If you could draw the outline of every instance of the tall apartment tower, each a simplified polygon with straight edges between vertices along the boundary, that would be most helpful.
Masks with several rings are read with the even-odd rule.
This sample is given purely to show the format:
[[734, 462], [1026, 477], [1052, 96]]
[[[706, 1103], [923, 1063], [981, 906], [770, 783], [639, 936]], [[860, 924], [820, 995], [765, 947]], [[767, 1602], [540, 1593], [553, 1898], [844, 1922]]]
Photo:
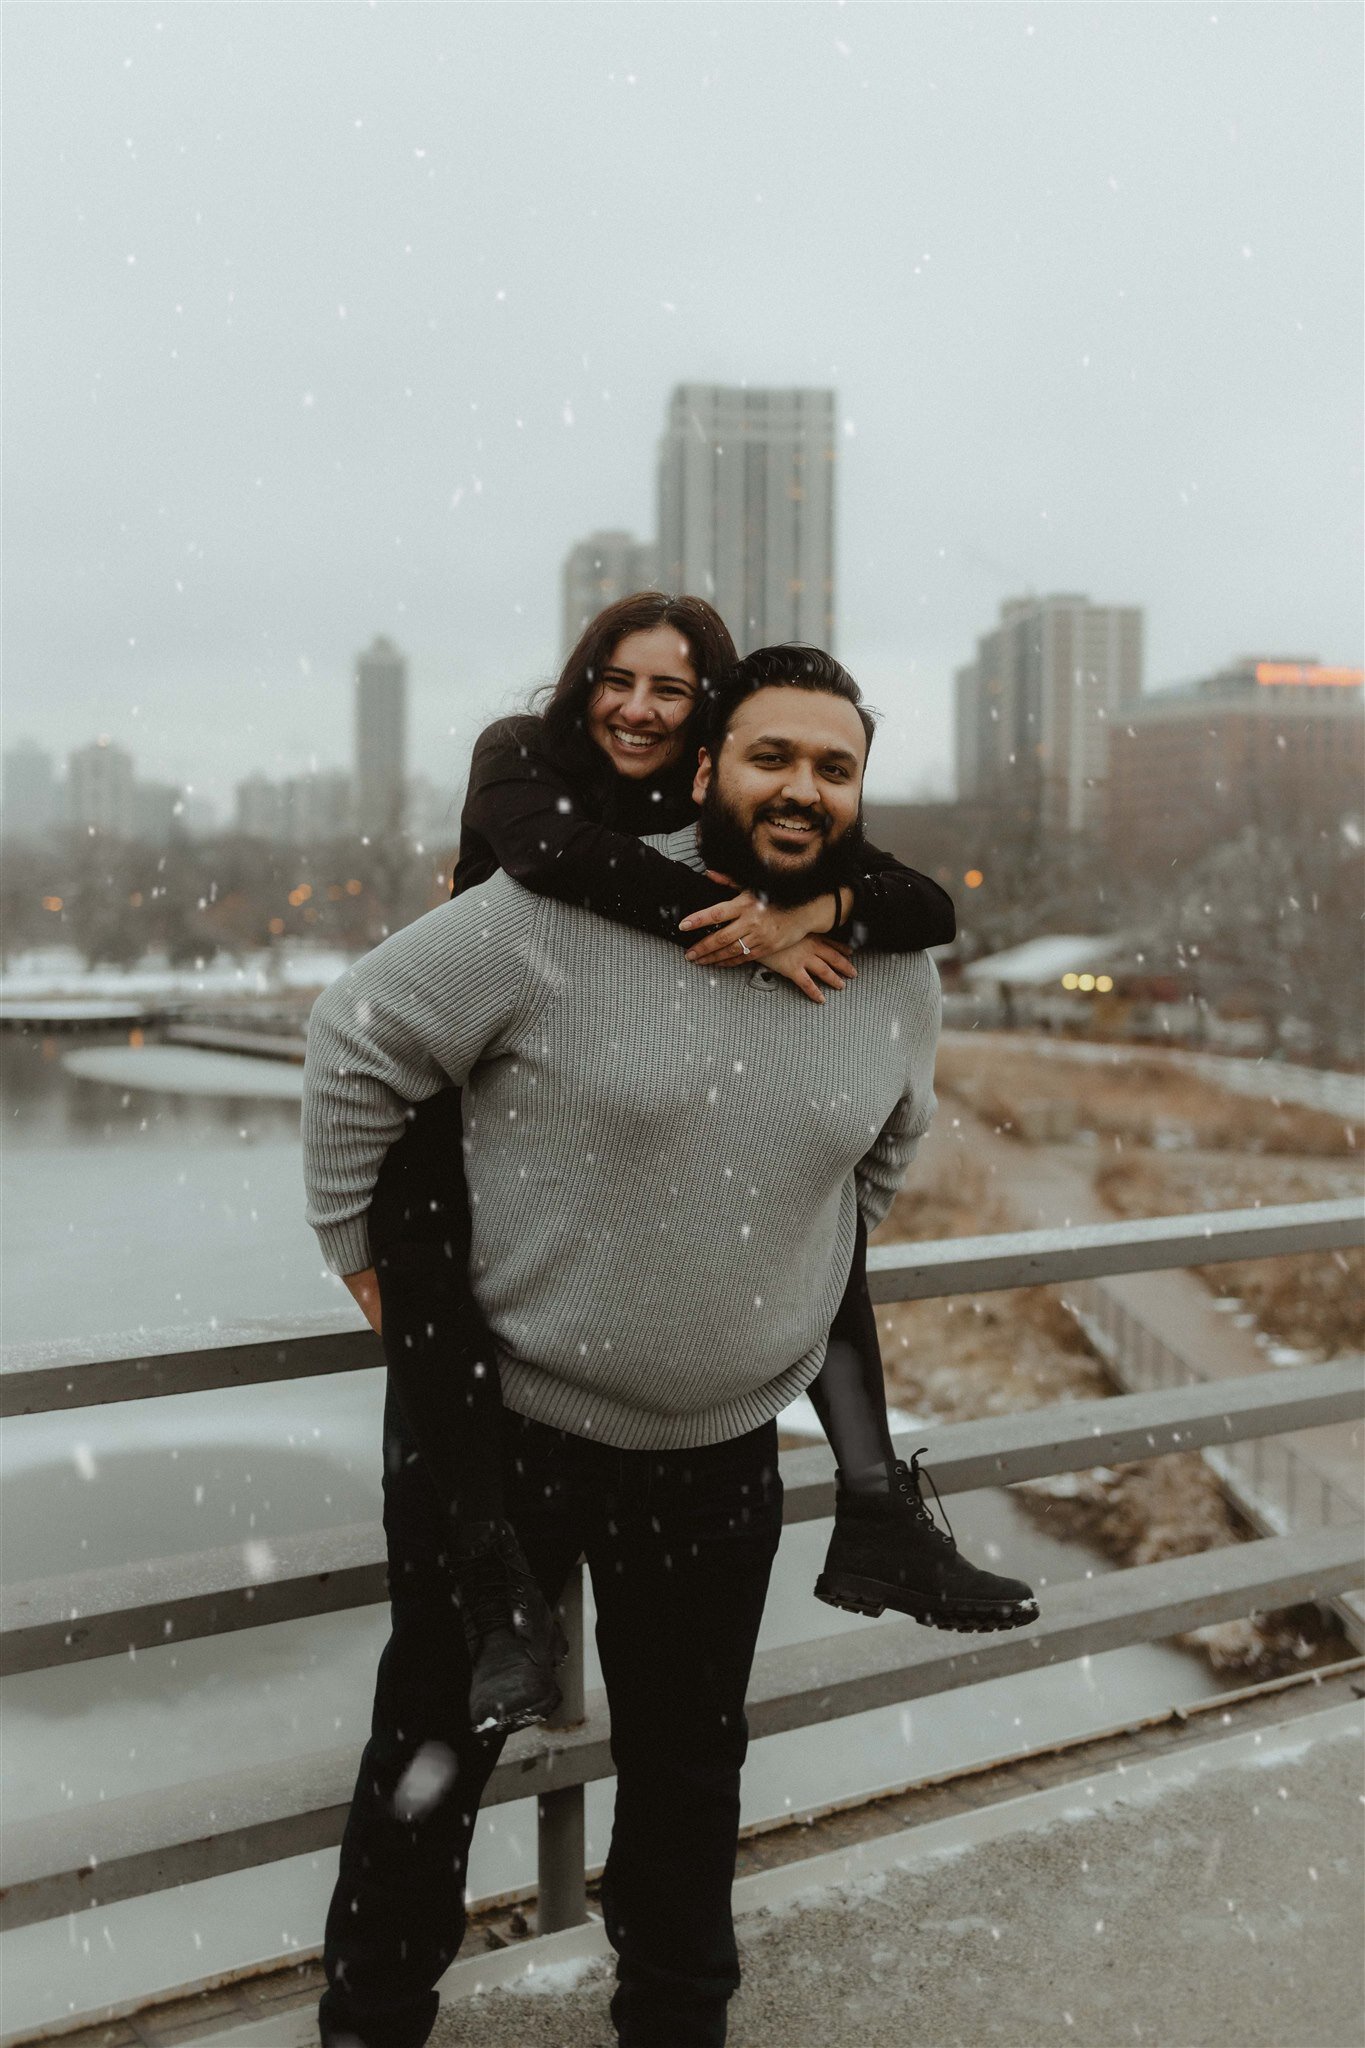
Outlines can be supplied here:
[[67, 821], [74, 830], [120, 840], [132, 839], [135, 829], [135, 789], [134, 766], [131, 755], [105, 736], [68, 754]]
[[1002, 605], [998, 625], [978, 641], [975, 660], [956, 672], [956, 755], [959, 798], [1033, 805], [1049, 834], [1097, 829], [1104, 822], [1110, 724], [1141, 695], [1143, 619], [1140, 607], [1094, 605], [1084, 595], [1058, 594], [1008, 600]]
[[3, 807], [0, 811], [0, 829], [7, 836], [19, 839], [39, 839], [58, 824], [61, 813], [61, 800], [52, 757], [31, 741], [22, 740], [3, 754]]
[[562, 577], [563, 612], [562, 621], [562, 653], [568, 655], [588, 622], [607, 605], [634, 592], [652, 588], [657, 572], [657, 555], [652, 544], [639, 542], [632, 533], [620, 530], [598, 531], [574, 544], [564, 562]]
[[406, 768], [406, 718], [407, 666], [405, 657], [385, 636], [379, 636], [357, 660], [355, 694], [355, 826], [360, 833], [373, 838], [403, 830], [403, 799]]
[[284, 835], [284, 810], [283, 793], [279, 785], [257, 771], [236, 784], [235, 811], [235, 830], [243, 836], [272, 844], [282, 842]]
[[835, 611], [834, 582], [835, 392], [823, 389], [781, 390], [682, 385], [674, 389], [659, 452], [659, 575], [665, 589], [704, 596], [719, 610], [742, 653], [761, 645], [794, 639], [833, 648]]

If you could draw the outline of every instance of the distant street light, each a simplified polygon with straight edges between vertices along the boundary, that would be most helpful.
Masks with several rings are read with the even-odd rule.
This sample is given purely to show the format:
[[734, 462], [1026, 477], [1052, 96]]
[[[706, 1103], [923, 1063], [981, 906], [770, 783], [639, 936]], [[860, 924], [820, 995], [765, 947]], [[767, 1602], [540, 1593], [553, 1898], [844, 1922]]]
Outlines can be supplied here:
[[980, 887], [984, 880], [983, 872], [976, 868], [970, 868], [964, 875], [963, 879], [966, 887], [973, 890]]

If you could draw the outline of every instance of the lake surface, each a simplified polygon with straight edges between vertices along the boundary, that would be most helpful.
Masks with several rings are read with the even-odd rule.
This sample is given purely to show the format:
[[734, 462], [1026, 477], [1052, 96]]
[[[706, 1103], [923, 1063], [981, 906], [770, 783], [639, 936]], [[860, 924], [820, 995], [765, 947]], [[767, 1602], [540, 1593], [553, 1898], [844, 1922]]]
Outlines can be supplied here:
[[[346, 1300], [303, 1221], [296, 1101], [247, 1092], [264, 1084], [256, 1061], [214, 1071], [231, 1093], [131, 1085], [136, 1074], [164, 1080], [169, 1070], [113, 1035], [103, 1041], [0, 1037], [0, 1098], [7, 1138], [1, 1162], [6, 1344], [107, 1337], [126, 1350], [143, 1330], [333, 1309]], [[379, 1517], [381, 1373], [364, 1373], [17, 1420], [3, 1429], [2, 1563], [10, 1581]], [[2, 1797], [9, 1822], [339, 1745], [362, 1747], [386, 1615], [370, 1608], [5, 1681]], [[1202, 1659], [1155, 1644], [755, 1743], [745, 1775], [745, 1821], [799, 1811], [1203, 1698], [1218, 1689]], [[317, 1944], [336, 1852], [282, 1863], [4, 1937], [5, 2025], [10, 2030]], [[950, 1511], [964, 1551], [1030, 1578], [1037, 1588], [1106, 1568], [1089, 1555], [1046, 1537], [1004, 1492], [956, 1497]], [[813, 1600], [829, 1525], [804, 1523], [785, 1533], [759, 1647], [765, 1648], [875, 1625]], [[470, 1886], [483, 1896], [529, 1882], [534, 1872], [535, 1806], [527, 1802], [496, 1809], [480, 1823]], [[605, 1857], [613, 1787], [588, 1788], [588, 1856]], [[591, 1646], [587, 1684], [601, 1683]]]

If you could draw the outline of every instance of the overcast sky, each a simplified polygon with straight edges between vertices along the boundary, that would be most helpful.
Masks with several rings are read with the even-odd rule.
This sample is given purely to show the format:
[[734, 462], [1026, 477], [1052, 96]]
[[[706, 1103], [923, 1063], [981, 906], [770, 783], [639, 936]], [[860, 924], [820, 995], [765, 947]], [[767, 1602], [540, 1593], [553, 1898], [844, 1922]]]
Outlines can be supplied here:
[[58, 754], [104, 731], [131, 747], [142, 773], [190, 781], [224, 804], [240, 774], [349, 761], [353, 655], [381, 630], [411, 656], [414, 765], [456, 788], [477, 728], [555, 669], [561, 560], [570, 541], [602, 525], [653, 533], [656, 440], [676, 381], [834, 385], [839, 399], [837, 650], [889, 716], [872, 775], [880, 793], [951, 788], [951, 677], [1008, 594], [1059, 589], [1145, 606], [1149, 689], [1257, 650], [1361, 661], [1362, 12], [1355, 4], [501, 4], [8, 4], [5, 8], [6, 745], [29, 735]]

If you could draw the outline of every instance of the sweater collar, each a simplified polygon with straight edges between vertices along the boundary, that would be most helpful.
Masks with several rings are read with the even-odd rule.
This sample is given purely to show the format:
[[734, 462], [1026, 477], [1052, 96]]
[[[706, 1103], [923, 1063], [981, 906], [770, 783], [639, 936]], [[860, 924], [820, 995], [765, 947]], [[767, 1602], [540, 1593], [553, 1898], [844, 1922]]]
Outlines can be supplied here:
[[706, 865], [698, 845], [698, 828], [696, 824], [690, 824], [680, 830], [668, 834], [652, 836], [649, 842], [669, 859], [688, 866], [700, 873], [705, 873]]

